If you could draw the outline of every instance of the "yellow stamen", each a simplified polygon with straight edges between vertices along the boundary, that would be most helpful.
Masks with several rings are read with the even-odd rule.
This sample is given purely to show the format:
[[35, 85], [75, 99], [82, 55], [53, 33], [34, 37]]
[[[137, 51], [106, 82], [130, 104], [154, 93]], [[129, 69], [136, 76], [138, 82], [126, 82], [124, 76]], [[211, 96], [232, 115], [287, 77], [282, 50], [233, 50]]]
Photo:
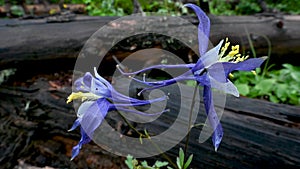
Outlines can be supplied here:
[[235, 55], [239, 54], [239, 45], [234, 45], [236, 46], [232, 46], [232, 50], [230, 51], [228, 55], [232, 57], [236, 56]]
[[251, 72], [256, 76], [257, 75], [256, 71], [252, 70]]
[[234, 45], [236, 46], [232, 46], [232, 50], [234, 51], [237, 50], [239, 51], [239, 45]]
[[72, 92], [67, 99], [66, 103], [67, 102], [68, 103], [72, 102], [72, 101], [77, 99], [81, 99], [82, 102], [86, 100], [96, 100], [102, 97], [97, 95], [96, 95], [92, 93], [88, 93], [76, 92], [77, 93], [73, 92]]
[[225, 43], [225, 44], [221, 49], [221, 53], [219, 55], [220, 58], [223, 57], [223, 56], [227, 50], [230, 44], [230, 42], [228, 42], [228, 38], [226, 38]]
[[219, 61], [222, 62], [235, 62], [233, 63], [241, 62], [247, 59], [250, 56], [242, 56], [239, 52], [240, 47], [239, 45], [235, 45], [231, 47], [231, 52], [230, 50], [226, 56], [225, 54], [230, 44], [230, 42], [228, 42], [228, 38], [227, 37], [225, 42], [226, 42], [222, 48], [221, 47], [221, 51], [219, 55]]

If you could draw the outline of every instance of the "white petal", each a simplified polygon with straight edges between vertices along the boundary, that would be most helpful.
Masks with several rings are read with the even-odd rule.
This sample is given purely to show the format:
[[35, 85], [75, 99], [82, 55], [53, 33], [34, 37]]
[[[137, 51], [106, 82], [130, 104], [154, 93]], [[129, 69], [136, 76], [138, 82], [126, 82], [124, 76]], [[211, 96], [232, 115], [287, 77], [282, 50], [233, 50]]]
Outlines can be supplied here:
[[106, 86], [110, 86], [111, 84], [105, 79], [98, 74], [97, 69], [98, 68], [94, 67], [94, 72], [95, 76], [97, 79], [98, 80], [102, 83], [106, 85]]
[[98, 74], [97, 69], [98, 68], [94, 67], [94, 73], [96, 78], [100, 78], [102, 77]]
[[239, 97], [239, 93], [236, 87], [232, 82], [228, 80], [228, 82], [224, 83], [222, 83], [216, 80], [210, 76], [209, 77], [211, 85], [211, 87], [224, 92], [228, 94], [235, 95], [233, 96]]
[[202, 61], [202, 62], [206, 68], [217, 62], [219, 58], [219, 51], [222, 45], [223, 41], [222, 39], [219, 44], [215, 47], [211, 49], [207, 52], [206, 52], [204, 56], [200, 58]]
[[95, 101], [85, 101], [87, 102], [83, 102], [79, 107], [77, 113], [77, 117], [82, 118], [84, 114], [87, 110], [94, 102]]

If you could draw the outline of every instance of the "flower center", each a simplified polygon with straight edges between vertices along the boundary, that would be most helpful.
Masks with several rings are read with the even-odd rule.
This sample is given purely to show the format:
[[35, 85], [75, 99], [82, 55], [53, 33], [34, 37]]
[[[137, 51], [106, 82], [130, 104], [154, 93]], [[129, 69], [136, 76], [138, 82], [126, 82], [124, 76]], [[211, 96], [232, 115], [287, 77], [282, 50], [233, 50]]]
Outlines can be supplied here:
[[[219, 55], [219, 59], [217, 59], [221, 62], [232, 62], [236, 63], [241, 62], [245, 60], [250, 56], [246, 55], [248, 56], [242, 56], [239, 52], [239, 45], [236, 45], [231, 47], [231, 51], [227, 52], [229, 45], [230, 47], [230, 42], [228, 42], [228, 38], [226, 38], [226, 40], [225, 44], [221, 49], [221, 51]], [[226, 56], [225, 54], [226, 52]]]
[[67, 99], [67, 103], [73, 102], [72, 101], [77, 99], [81, 99], [82, 102], [88, 100], [96, 100], [103, 97], [104, 96], [100, 96], [92, 93], [74, 92], [72, 92]]

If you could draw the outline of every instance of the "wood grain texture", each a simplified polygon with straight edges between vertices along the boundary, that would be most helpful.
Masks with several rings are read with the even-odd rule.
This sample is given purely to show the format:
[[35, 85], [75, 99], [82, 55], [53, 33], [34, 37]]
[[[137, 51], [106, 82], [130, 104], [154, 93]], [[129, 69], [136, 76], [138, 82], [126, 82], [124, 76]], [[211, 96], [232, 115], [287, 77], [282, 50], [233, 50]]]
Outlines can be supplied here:
[[[66, 97], [71, 92], [70, 83], [59, 83], [63, 79], [67, 79], [72, 76], [54, 76], [62, 78], [55, 80], [51, 74], [46, 77], [33, 80], [31, 85], [17, 84], [13, 87], [2, 85], [0, 90], [1, 136], [1, 145], [0, 167], [10, 168], [16, 165], [19, 158], [27, 163], [38, 166], [50, 166], [56, 168], [65, 168], [74, 167], [79, 168], [109, 166], [117, 168], [118, 164], [124, 167], [123, 158], [109, 153], [92, 143], [84, 146], [79, 156], [73, 161], [69, 161], [71, 149], [79, 139], [79, 131], [67, 132], [76, 118], [73, 107], [65, 103]], [[299, 107], [272, 103], [260, 100], [227, 96], [225, 110], [221, 120], [224, 130], [224, 137], [218, 152], [215, 152], [210, 139], [200, 144], [198, 139], [201, 128], [192, 128], [188, 152], [194, 154], [194, 159], [192, 165], [195, 168], [288, 168], [297, 168], [300, 164], [298, 156], [300, 152], [300, 132]], [[162, 90], [171, 95], [167, 105], [171, 110], [168, 114], [149, 124], [136, 124], [139, 130], [148, 129], [150, 134], [158, 134], [171, 126], [178, 114], [178, 105], [183, 106], [183, 110], [188, 112], [189, 105], [182, 104], [179, 98], [183, 95], [186, 101], [191, 100], [190, 94], [194, 91], [192, 87], [180, 85], [181, 92], [176, 91], [177, 86], [171, 86]], [[126, 129], [126, 125], [115, 112], [110, 112], [106, 119], [116, 130], [121, 123], [121, 128]], [[170, 157], [174, 159], [178, 152], [178, 148], [184, 146], [184, 139], [178, 145], [167, 152]], [[130, 93], [136, 96], [136, 90], [145, 87], [139, 84], [131, 83], [130, 88]], [[206, 116], [201, 105], [196, 123], [201, 123]], [[129, 80], [116, 80], [115, 87], [120, 89]], [[129, 130], [119, 131], [126, 135]], [[156, 156], [147, 160], [155, 159], [160, 156]], [[196, 101], [201, 103], [201, 99]]]
[[[0, 20], [0, 63], [1, 69], [7, 67], [24, 65], [30, 63], [39, 65], [39, 61], [50, 60], [66, 60], [75, 62], [76, 57], [88, 38], [101, 27], [118, 18], [119, 17], [97, 17], [77, 16], [74, 22], [60, 23], [46, 23], [46, 19], [32, 20], [21, 20], [15, 19], [11, 20], [3, 19]], [[257, 56], [266, 56], [268, 53], [268, 44], [264, 36], [265, 36], [271, 41], [272, 62], [280, 64], [286, 62], [292, 63], [298, 65], [294, 61], [299, 54], [300, 35], [298, 29], [300, 27], [299, 16], [279, 16], [275, 15], [270, 17], [262, 16], [234, 16], [230, 17], [220, 16], [210, 16], [212, 24], [210, 40], [215, 45], [222, 39], [229, 37], [233, 44], [240, 44], [246, 51], [250, 51], [247, 35], [247, 31], [253, 42]], [[187, 20], [196, 25], [198, 21], [194, 18], [186, 17]], [[130, 52], [130, 50], [120, 50], [117, 52]], [[143, 43], [143, 38], [139, 40]], [[103, 43], [111, 43], [109, 42], [103, 41]], [[161, 25], [165, 26], [162, 21]], [[132, 46], [127, 46], [128, 49]]]

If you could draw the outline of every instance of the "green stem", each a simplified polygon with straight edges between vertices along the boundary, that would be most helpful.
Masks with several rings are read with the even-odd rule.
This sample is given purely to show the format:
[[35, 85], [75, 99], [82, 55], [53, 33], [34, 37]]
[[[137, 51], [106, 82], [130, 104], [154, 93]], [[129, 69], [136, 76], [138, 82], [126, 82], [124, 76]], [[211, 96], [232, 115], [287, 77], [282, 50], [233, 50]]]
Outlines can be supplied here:
[[177, 165], [171, 160], [169, 156], [168, 156], [161, 150], [159, 146], [152, 141], [150, 136], [148, 135], [146, 135], [140, 132], [133, 126], [132, 125], [121, 113], [117, 111], [117, 112], [129, 127], [141, 136], [141, 137], [146, 138], [150, 141], [150, 142], [160, 153], [173, 167], [177, 168]]
[[196, 85], [194, 89], [193, 97], [191, 107], [189, 113], [189, 117], [188, 128], [188, 132], [186, 138], [185, 146], [184, 151], [185, 157], [187, 157], [187, 153], [189, 140], [190, 136], [191, 124], [192, 114], [195, 102], [196, 95], [198, 87], [198, 85]]
[[122, 113], [121, 115], [121, 113], [117, 111], [118, 113], [128, 126], [137, 133], [141, 136], [145, 138], [146, 138], [146, 135], [145, 135], [137, 130], [133, 125], [132, 127], [132, 125], [123, 115]]
[[[267, 36], [265, 35], [259, 34], [255, 34], [262, 37], [267, 41], [268, 47], [268, 58], [266, 62], [262, 71], [262, 77], [264, 77], [268, 68], [269, 61], [271, 56], [272, 46], [271, 47], [271, 42]], [[250, 37], [250, 35], [247, 29], [245, 27], [246, 32], [250, 47], [254, 57], [256, 58], [256, 54], [252, 41]]]
[[269, 39], [270, 38], [266, 38], [268, 37], [264, 35], [260, 35], [266, 40], [268, 44], [268, 57], [263, 70], [262, 73], [262, 77], [264, 77], [266, 72], [268, 68], [267, 69], [271, 55], [271, 49], [272, 51], [271, 42]]
[[249, 42], [250, 48], [252, 52], [254, 58], [256, 58], [256, 54], [255, 49], [253, 44], [249, 33], [247, 29], [248, 28], [245, 28], [246, 34]]

